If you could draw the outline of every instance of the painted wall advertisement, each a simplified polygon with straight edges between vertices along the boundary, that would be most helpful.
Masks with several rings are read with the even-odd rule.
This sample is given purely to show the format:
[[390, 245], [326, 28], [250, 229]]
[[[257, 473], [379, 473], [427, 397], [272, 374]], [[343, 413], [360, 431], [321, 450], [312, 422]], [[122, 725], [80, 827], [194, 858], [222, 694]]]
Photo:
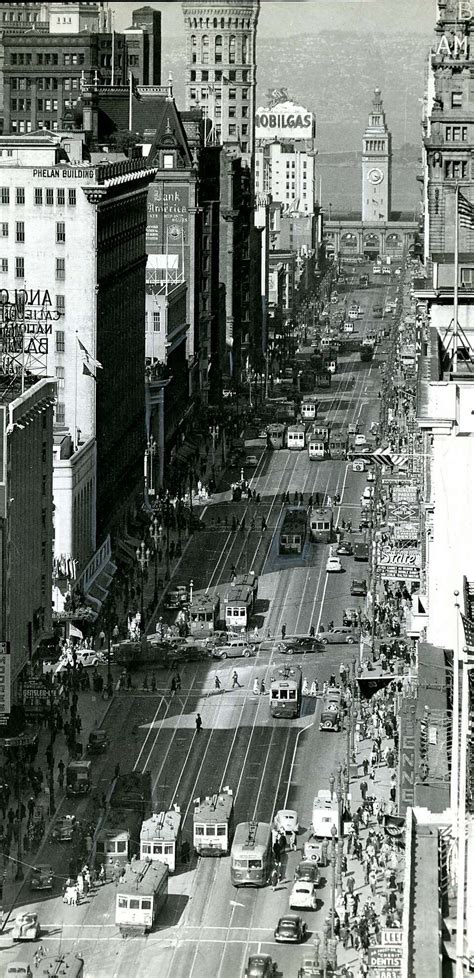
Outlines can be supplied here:
[[181, 281], [185, 278], [188, 265], [189, 236], [188, 229], [190, 199], [189, 201], [190, 187], [182, 183], [169, 183], [162, 180], [151, 184], [148, 191], [146, 244], [149, 256], [153, 256], [150, 265], [165, 272], [167, 267], [170, 281]]

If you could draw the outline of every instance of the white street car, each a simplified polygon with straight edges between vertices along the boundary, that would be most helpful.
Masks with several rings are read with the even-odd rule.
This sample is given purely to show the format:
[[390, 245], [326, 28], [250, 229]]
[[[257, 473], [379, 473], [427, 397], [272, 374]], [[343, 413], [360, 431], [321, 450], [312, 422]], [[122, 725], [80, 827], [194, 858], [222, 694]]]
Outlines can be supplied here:
[[290, 909], [304, 909], [315, 910], [317, 907], [317, 890], [315, 884], [309, 881], [304, 881], [300, 880], [295, 882], [290, 893], [289, 902]]
[[326, 567], [326, 573], [337, 572], [342, 572], [342, 565], [340, 559], [337, 555], [330, 555], [327, 560]]

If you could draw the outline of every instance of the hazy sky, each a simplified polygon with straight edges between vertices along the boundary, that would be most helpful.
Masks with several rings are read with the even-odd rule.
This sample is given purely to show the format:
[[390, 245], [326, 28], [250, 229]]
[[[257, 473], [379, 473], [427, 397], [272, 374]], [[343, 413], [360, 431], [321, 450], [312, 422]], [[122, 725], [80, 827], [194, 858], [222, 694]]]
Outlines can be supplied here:
[[[434, 26], [436, 13], [436, 0], [262, 0], [258, 31], [260, 37], [279, 37], [294, 33], [316, 33], [320, 30], [358, 30], [426, 33], [429, 38]], [[145, 5], [161, 10], [163, 35], [184, 36], [183, 19], [180, 0], [165, 0], [134, 2], [122, 2], [111, 0], [109, 5], [115, 12], [115, 27], [120, 31], [131, 23], [131, 11]]]

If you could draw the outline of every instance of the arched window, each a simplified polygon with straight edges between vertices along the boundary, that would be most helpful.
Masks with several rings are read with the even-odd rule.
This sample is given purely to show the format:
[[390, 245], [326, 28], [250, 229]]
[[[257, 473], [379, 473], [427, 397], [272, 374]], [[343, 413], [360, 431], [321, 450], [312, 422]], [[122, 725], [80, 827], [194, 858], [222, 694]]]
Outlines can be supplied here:
[[245, 35], [242, 40], [242, 62], [243, 64], [247, 64], [248, 60], [248, 39]]
[[235, 64], [236, 56], [236, 39], [235, 35], [230, 35], [229, 40], [229, 64]]
[[202, 35], [202, 64], [209, 64], [209, 35]]
[[222, 43], [223, 45], [222, 35], [218, 34], [215, 38], [215, 63], [222, 63]]
[[225, 18], [223, 17], [221, 17], [220, 24], [221, 29], [225, 29]]
[[191, 57], [192, 63], [196, 63], [197, 59], [197, 42], [196, 37], [195, 35], [191, 35]]
[[214, 29], [217, 29], [218, 23], [218, 22], [217, 18], [214, 18], [213, 21], [213, 25]]

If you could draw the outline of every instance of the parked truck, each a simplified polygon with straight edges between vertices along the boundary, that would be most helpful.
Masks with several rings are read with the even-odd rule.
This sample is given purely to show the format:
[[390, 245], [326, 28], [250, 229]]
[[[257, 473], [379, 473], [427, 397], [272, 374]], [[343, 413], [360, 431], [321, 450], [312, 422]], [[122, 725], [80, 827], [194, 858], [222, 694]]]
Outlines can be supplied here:
[[353, 542], [353, 555], [355, 561], [364, 562], [369, 562], [369, 542], [367, 532], [358, 535]]

